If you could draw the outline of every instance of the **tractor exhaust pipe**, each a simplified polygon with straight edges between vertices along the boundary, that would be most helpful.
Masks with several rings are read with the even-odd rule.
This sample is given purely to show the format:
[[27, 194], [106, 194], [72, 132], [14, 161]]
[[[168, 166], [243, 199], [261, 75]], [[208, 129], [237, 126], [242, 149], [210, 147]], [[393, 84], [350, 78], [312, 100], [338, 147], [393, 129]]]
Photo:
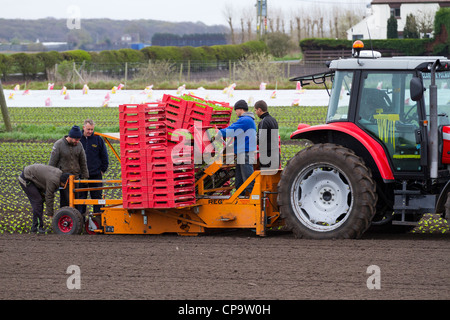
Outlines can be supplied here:
[[430, 97], [430, 133], [429, 137], [430, 149], [430, 179], [437, 179], [438, 175], [438, 124], [437, 101], [437, 87], [435, 83], [435, 73], [436, 67], [440, 64], [440, 60], [436, 60], [432, 65], [431, 74]]

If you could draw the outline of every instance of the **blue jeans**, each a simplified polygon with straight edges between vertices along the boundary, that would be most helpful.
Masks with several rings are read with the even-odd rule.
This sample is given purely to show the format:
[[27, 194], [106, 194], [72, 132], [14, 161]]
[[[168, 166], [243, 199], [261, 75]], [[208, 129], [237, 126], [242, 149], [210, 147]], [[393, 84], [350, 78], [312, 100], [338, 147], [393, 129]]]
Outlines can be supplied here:
[[[254, 157], [254, 152], [251, 156], [249, 153], [237, 154], [237, 160], [235, 178], [235, 186], [236, 190], [252, 175], [254, 171], [253, 167]], [[244, 189], [244, 193], [245, 192], [251, 193], [254, 185], [254, 180]]]

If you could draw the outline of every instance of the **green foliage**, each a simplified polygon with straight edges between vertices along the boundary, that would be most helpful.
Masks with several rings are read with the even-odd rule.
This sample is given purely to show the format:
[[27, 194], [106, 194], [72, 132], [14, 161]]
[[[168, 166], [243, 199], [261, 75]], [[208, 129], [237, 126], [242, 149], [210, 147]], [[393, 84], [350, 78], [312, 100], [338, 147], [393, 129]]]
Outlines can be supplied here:
[[[437, 12], [435, 16], [434, 24], [435, 36], [436, 39], [440, 39], [442, 42], [435, 45], [433, 49], [434, 54], [447, 56], [450, 55], [450, 8], [441, 7]], [[445, 32], [448, 34], [445, 40]]]
[[4, 54], [0, 54], [0, 74], [3, 79], [5, 78], [11, 68], [11, 64], [12, 62], [10, 56]]
[[16, 54], [11, 55], [11, 60], [17, 64], [18, 69], [22, 74], [24, 78], [35, 78], [38, 73], [44, 71], [44, 67], [43, 63], [39, 60], [37, 55], [35, 54], [16, 53]]
[[398, 27], [397, 20], [394, 16], [390, 15], [392, 16], [387, 20], [387, 38], [390, 39], [397, 39], [398, 37], [398, 33], [397, 29]]
[[167, 47], [154, 46], [146, 47], [141, 50], [147, 60], [165, 60], [174, 61], [189, 60], [193, 61], [197, 60], [208, 61], [220, 61], [237, 60], [241, 58], [246, 54], [265, 51], [267, 46], [263, 42], [257, 41], [251, 41], [246, 43], [238, 45], [218, 45], [207, 47], [192, 47], [188, 46], [182, 47], [167, 46]]
[[413, 38], [415, 39], [419, 38], [419, 34], [418, 25], [416, 21], [415, 16], [412, 14], [408, 14], [406, 20], [405, 26], [403, 32], [403, 36], [405, 39], [409, 38], [409, 39]]
[[265, 43], [261, 41], [251, 41], [246, 43], [237, 45], [223, 45], [207, 47], [192, 47], [188, 46], [182, 47], [166, 46], [168, 47], [153, 46], [147, 47], [141, 50], [127, 49], [111, 50], [104, 50], [100, 52], [89, 52], [82, 50], [72, 50], [59, 53], [55, 51], [45, 52], [41, 52], [37, 54], [17, 53], [9, 56], [0, 54], [0, 74], [4, 80], [9, 73], [22, 73], [25, 80], [34, 79], [38, 73], [48, 73], [58, 63], [58, 72], [64, 81], [68, 81], [67, 78], [73, 68], [73, 63], [84, 64], [83, 70], [89, 71], [93, 64], [102, 65], [101, 68], [106, 74], [113, 74], [123, 69], [125, 62], [130, 64], [137, 63], [147, 63], [156, 60], [164, 61], [179, 62], [188, 60], [193, 61], [207, 61], [211, 62], [222, 61], [236, 61], [250, 54], [268, 51]]
[[266, 42], [269, 53], [275, 57], [279, 58], [284, 56], [290, 51], [293, 49], [292, 43], [290, 37], [286, 34], [279, 32], [273, 32], [275, 33], [271, 33], [267, 34], [265, 41]]
[[[371, 42], [374, 50], [383, 50], [385, 51], [390, 50], [409, 56], [414, 56], [427, 54], [427, 46], [434, 40], [430, 39], [394, 39], [378, 40], [379, 39], [370, 41], [368, 40], [364, 41], [366, 49], [370, 47]], [[300, 41], [300, 46], [302, 51], [311, 50], [351, 50], [353, 41], [349, 40], [321, 39], [311, 38]]]
[[77, 62], [90, 61], [91, 61], [91, 55], [87, 52], [83, 50], [72, 50], [70, 51], [66, 51], [61, 53], [64, 59], [65, 60]]
[[443, 28], [444, 26], [447, 32], [447, 44], [449, 44], [450, 42], [450, 8], [446, 7], [441, 7], [436, 13], [434, 23], [435, 38], [439, 35], [444, 32]]

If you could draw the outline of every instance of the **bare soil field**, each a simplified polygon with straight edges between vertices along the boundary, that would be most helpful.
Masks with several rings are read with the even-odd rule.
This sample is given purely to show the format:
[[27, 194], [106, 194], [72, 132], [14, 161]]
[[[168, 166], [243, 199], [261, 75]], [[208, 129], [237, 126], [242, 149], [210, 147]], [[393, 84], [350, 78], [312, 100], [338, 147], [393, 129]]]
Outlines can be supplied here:
[[[346, 240], [320, 241], [296, 239], [289, 233], [274, 233], [262, 238], [247, 230], [231, 231], [195, 237], [185, 237], [172, 235], [148, 236], [93, 235], [63, 236], [52, 234], [0, 234], [0, 299], [15, 300], [32, 299], [85, 300], [98, 299], [116, 300], [143, 299], [148, 300], [327, 300], [331, 299], [360, 300], [386, 300], [395, 299], [450, 300], [450, 280], [448, 269], [450, 262], [450, 234], [366, 234], [360, 240]], [[79, 289], [67, 287], [73, 276], [70, 266], [79, 266]], [[369, 266], [379, 267], [378, 279], [379, 289], [370, 289], [367, 285], [374, 273]]]

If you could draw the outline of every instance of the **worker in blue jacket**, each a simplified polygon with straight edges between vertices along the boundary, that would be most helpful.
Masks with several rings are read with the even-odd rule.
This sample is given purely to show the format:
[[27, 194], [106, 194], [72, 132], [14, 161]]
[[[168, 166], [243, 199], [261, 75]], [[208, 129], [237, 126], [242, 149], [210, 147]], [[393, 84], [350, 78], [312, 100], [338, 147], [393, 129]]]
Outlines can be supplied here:
[[[253, 113], [248, 111], [248, 106], [245, 100], [240, 100], [235, 103], [234, 107], [238, 120], [226, 128], [219, 130], [218, 136], [223, 138], [234, 137], [234, 152], [237, 161], [236, 165], [235, 180], [235, 186], [236, 190], [251, 176], [254, 170], [253, 165], [255, 162], [256, 140], [256, 130], [255, 117]], [[245, 193], [245, 196], [249, 196], [254, 186], [254, 180], [244, 189]]]
[[[80, 141], [85, 151], [89, 175], [89, 180], [103, 180], [103, 174], [107, 171], [109, 163], [108, 154], [104, 140], [100, 136], [94, 135], [95, 123], [90, 119], [86, 119], [83, 126], [82, 136]], [[90, 192], [91, 199], [102, 199], [102, 190], [94, 190]], [[84, 188], [102, 187], [102, 183], [89, 183], [82, 186]], [[93, 213], [99, 213], [102, 206], [100, 205], [93, 205]], [[84, 192], [80, 192], [80, 199], [87, 199], [88, 190]], [[86, 207], [85, 205], [81, 207], [81, 213], [85, 215]]]

